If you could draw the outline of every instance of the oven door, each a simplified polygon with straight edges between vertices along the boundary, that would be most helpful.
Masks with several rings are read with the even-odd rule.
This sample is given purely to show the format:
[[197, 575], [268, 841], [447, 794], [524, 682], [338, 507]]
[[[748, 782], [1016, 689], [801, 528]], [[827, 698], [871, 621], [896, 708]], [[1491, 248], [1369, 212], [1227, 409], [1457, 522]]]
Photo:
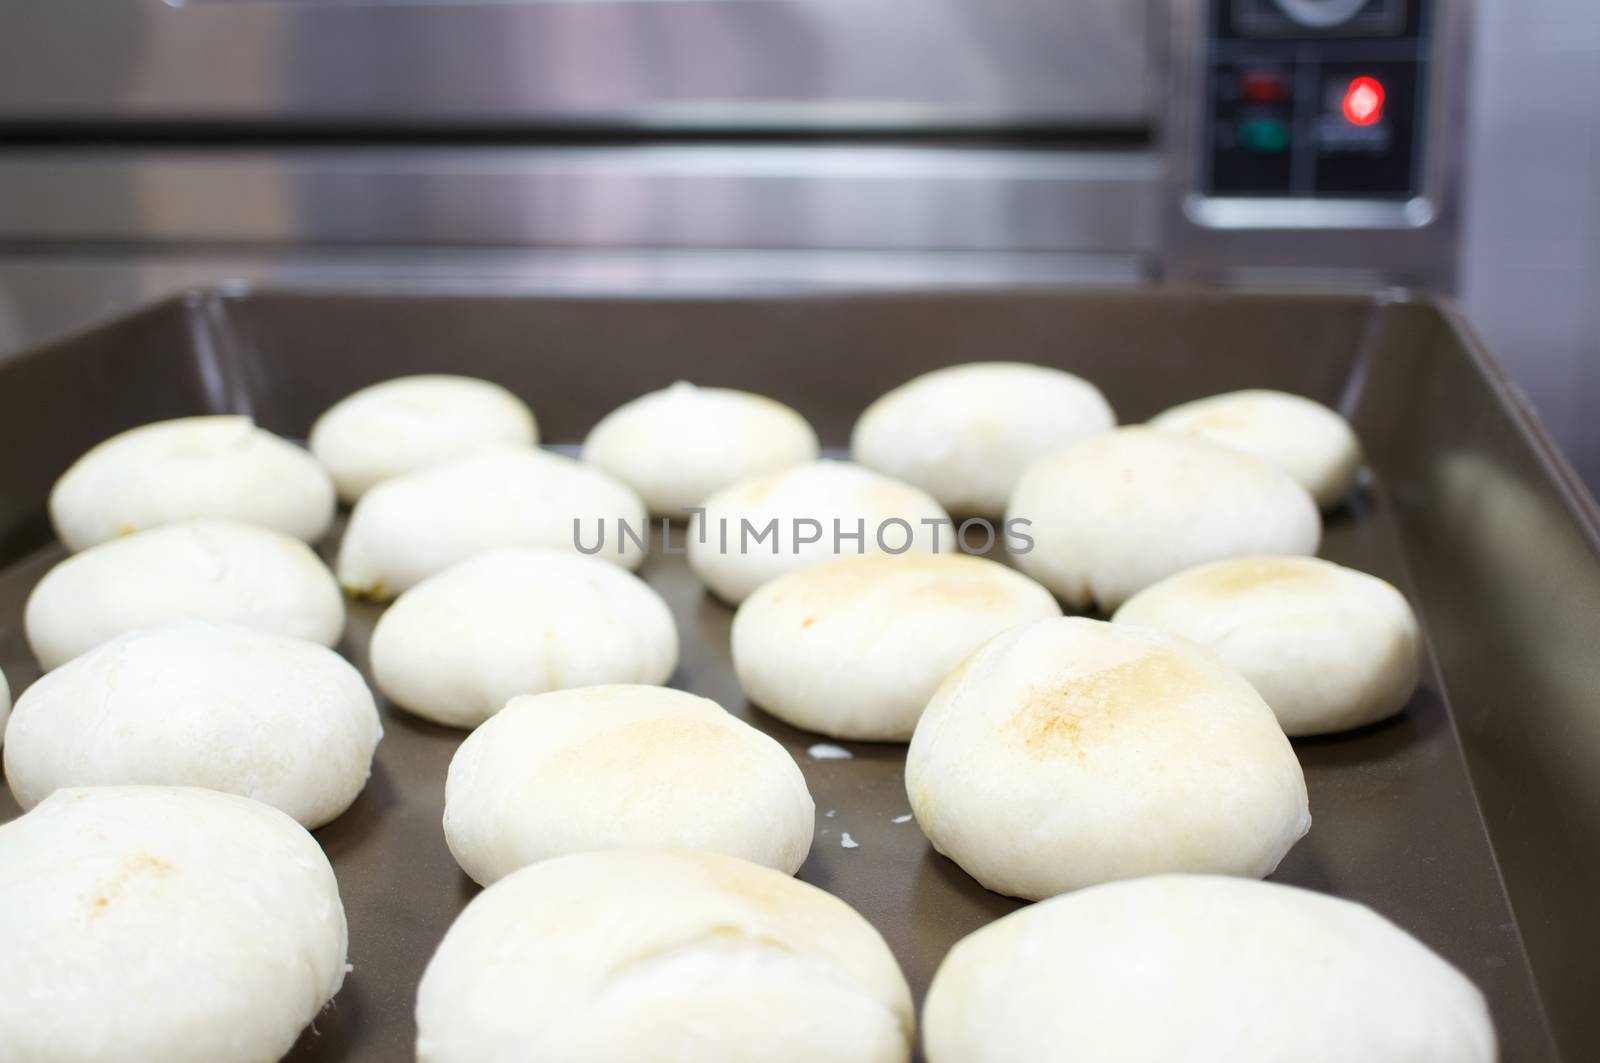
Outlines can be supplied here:
[[500, 0], [8, 0], [0, 6], [0, 126], [249, 126], [488, 129], [547, 128], [686, 131], [1149, 129], [1153, 112], [1150, 0]]

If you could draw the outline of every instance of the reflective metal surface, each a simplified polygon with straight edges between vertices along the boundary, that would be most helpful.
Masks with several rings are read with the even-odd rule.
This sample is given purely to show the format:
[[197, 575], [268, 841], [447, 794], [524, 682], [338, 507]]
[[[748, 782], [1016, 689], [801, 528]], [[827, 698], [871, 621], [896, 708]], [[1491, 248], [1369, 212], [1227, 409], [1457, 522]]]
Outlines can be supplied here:
[[204, 2], [176, 8], [159, 0], [6, 0], [0, 7], [0, 123], [223, 123], [517, 127], [563, 124], [634, 128], [939, 128], [1001, 125], [1144, 126], [1151, 118], [1149, 0], [552, 0], [548, 2]]
[[531, 149], [500, 148], [304, 148], [279, 150], [39, 149], [0, 153], [0, 241], [165, 241], [590, 246], [1153, 252], [1161, 172], [1158, 160], [1142, 153], [855, 145], [683, 145]]
[[257, 284], [289, 285], [302, 290], [473, 291], [478, 292], [667, 295], [860, 290], [1014, 288], [1064, 284], [1127, 285], [1150, 280], [1152, 263], [1146, 256], [1109, 253], [1036, 253], [585, 249], [279, 249], [193, 248], [164, 252], [147, 248], [138, 252], [110, 249], [0, 254], [0, 361], [29, 345], [89, 327], [141, 304], [192, 287], [219, 285], [229, 290]]
[[1480, 0], [1476, 30], [1470, 136], [1465, 167], [1471, 178], [1463, 205], [1462, 298], [1473, 322], [1491, 348], [1508, 360], [1545, 422], [1555, 430], [1587, 481], [1600, 492], [1600, 358], [1596, 358], [1600, 324], [1600, 133], [1600, 4], [1587, 0]]
[[[794, 405], [832, 448], [844, 443], [861, 408], [885, 390], [935, 366], [977, 359], [1041, 361], [1094, 379], [1124, 420], [1139, 421], [1177, 401], [1248, 385], [1285, 388], [1344, 408], [1364, 441], [1373, 480], [1327, 521], [1323, 555], [1394, 581], [1419, 608], [1432, 650], [1423, 682], [1403, 714], [1365, 729], [1298, 741], [1315, 823], [1272, 877], [1369, 904], [1443, 954], [1485, 991], [1508, 1063], [1581, 1063], [1600, 1054], [1593, 898], [1600, 886], [1599, 717], [1591, 709], [1600, 678], [1600, 513], [1570, 490], [1570, 473], [1449, 310], [1412, 298], [1143, 290], [756, 296], [737, 299], [362, 295], [262, 291], [175, 300], [0, 368], [0, 451], [16, 457], [0, 466], [0, 663], [21, 689], [37, 675], [19, 620], [26, 594], [53, 559], [45, 501], [54, 477], [89, 445], [135, 423], [189, 413], [248, 409], [271, 431], [302, 436], [325, 407], [358, 387], [399, 374], [451, 369], [497, 380], [535, 403], [546, 439], [573, 443], [617, 403], [682, 378], [755, 390]], [[1014, 908], [933, 852], [906, 813], [901, 746], [852, 742], [852, 760], [815, 760], [804, 752], [816, 740], [745, 703], [728, 657], [730, 610], [707, 595], [679, 557], [656, 553], [640, 572], [672, 605], [684, 646], [674, 685], [708, 696], [771, 734], [797, 756], [817, 803], [817, 841], [799, 876], [842, 897], [881, 930], [920, 999], [939, 961], [960, 936]], [[411, 1057], [416, 982], [440, 935], [477, 889], [454, 866], [439, 830], [446, 765], [461, 735], [384, 707], [386, 732], [371, 782], [351, 811], [316, 833], [334, 864], [350, 920], [352, 975], [291, 1058], [389, 1063]], [[377, 608], [359, 605], [341, 648], [360, 666]], [[0, 819], [14, 811], [0, 792]]]
[[1432, 201], [1421, 197], [1405, 202], [1391, 202], [1371, 200], [1332, 200], [1221, 198], [1192, 195], [1185, 199], [1184, 214], [1188, 221], [1205, 228], [1242, 230], [1259, 229], [1297, 230], [1422, 228], [1433, 223], [1437, 215]]
[[1286, 199], [1217, 199], [1198, 195], [1203, 86], [1202, 43], [1210, 0], [1169, 0], [1169, 47], [1162, 64], [1170, 80], [1163, 135], [1167, 181], [1162, 242], [1165, 272], [1174, 278], [1251, 283], [1343, 280], [1368, 286], [1397, 282], [1453, 291], [1456, 277], [1469, 34], [1475, 0], [1447, 0], [1434, 5], [1433, 45], [1428, 86], [1430, 109], [1422, 196], [1405, 203]]
[[[1195, 194], [1197, 116], [1207, 104], [1199, 77], [1207, 0], [889, 0], [864, 6], [839, 0], [598, 0], [537, 3], [295, 3], [231, 0], [172, 7], [153, 0], [20, 0], [0, 7], [0, 127], [54, 129], [0, 152], [0, 244], [475, 245], [479, 246], [1110, 254], [1149, 257], [1162, 277], [1277, 283], [1419, 284], [1454, 288], [1461, 87], [1469, 0], [1439, 4], [1426, 191], [1410, 203], [1208, 200]], [[974, 129], [1025, 148], [947, 139], [935, 146], [851, 134]], [[612, 130], [612, 139], [551, 143], [548, 133], [573, 126]], [[104, 123], [118, 147], [71, 139], [73, 123]], [[543, 146], [495, 146], [495, 129], [547, 136]], [[706, 129], [760, 131], [768, 140], [704, 139]], [[617, 140], [618, 130], [653, 131], [651, 139]], [[1030, 142], [1017, 134], [1043, 125], [1053, 134]], [[453, 130], [457, 139], [427, 142], [428, 130]], [[783, 130], [823, 134], [784, 142]], [[1125, 131], [1097, 141], [1093, 129]], [[203, 135], [230, 129], [225, 143]]]

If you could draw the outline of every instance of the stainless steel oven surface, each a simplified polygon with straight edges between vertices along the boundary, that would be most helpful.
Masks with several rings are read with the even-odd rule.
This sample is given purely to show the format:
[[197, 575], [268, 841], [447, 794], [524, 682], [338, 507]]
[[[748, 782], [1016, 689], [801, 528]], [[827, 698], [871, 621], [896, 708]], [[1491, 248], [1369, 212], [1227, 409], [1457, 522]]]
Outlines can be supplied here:
[[0, 8], [0, 124], [11, 143], [0, 155], [0, 244], [465, 245], [1104, 255], [1108, 276], [1124, 277], [1130, 255], [1143, 279], [1261, 280], [1275, 273], [1324, 283], [1453, 285], [1466, 0], [609, 0], [467, 3], [438, 0], [74, 0], [17, 0]]
[[281, 127], [348, 124], [474, 129], [561, 125], [621, 129], [933, 129], [1047, 126], [1134, 128], [1146, 125], [1159, 94], [1152, 82], [1154, 5], [1138, 0], [493, 0], [186, 0], [11, 0], [0, 11], [0, 118], [33, 123], [247, 123]]

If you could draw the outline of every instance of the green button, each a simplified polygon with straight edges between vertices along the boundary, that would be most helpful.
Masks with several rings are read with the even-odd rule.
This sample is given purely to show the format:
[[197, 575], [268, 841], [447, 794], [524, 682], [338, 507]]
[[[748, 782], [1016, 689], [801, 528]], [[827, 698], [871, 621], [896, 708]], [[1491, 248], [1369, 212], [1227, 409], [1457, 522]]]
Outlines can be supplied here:
[[1240, 140], [1246, 150], [1263, 153], [1280, 153], [1287, 149], [1289, 142], [1289, 131], [1287, 125], [1281, 121], [1266, 119], [1245, 122], [1240, 129]]

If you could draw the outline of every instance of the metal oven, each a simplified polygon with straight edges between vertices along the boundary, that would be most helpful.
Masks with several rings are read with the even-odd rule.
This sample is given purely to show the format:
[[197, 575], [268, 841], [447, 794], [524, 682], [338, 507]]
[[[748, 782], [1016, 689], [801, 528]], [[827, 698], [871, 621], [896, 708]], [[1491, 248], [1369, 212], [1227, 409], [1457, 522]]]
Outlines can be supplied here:
[[36, 332], [70, 307], [210, 276], [442, 271], [552, 281], [675, 283], [675, 278], [814, 283], [1220, 280], [1454, 284], [1467, 3], [1442, 0], [820, 0], [13, 0], [0, 8], [0, 245], [77, 271], [62, 291], [40, 292], [38, 279], [13, 282], [10, 332]]

